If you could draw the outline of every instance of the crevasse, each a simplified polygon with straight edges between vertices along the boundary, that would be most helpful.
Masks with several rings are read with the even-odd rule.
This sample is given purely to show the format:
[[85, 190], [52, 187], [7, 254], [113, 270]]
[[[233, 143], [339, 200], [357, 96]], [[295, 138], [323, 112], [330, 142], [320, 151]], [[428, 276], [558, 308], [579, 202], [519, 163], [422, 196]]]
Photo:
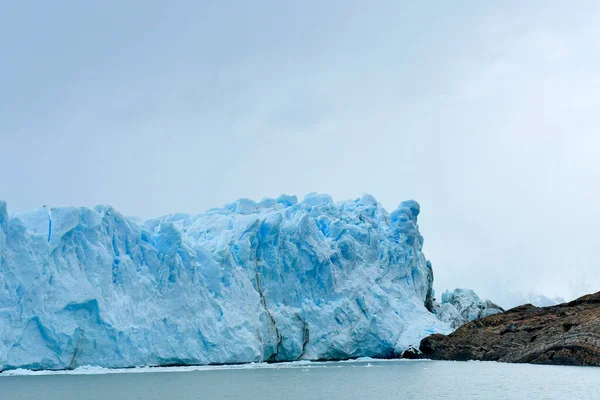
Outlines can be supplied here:
[[334, 203], [328, 195], [310, 194], [300, 203], [295, 196], [285, 195], [256, 203], [246, 198], [199, 215], [175, 214], [136, 223], [106, 205], [91, 209], [70, 207], [37, 210], [9, 216], [5, 203], [0, 201], [0, 370], [19, 368], [42, 369], [66, 369], [84, 365], [108, 367], [234, 363], [307, 359], [339, 359], [363, 356], [392, 357], [432, 332], [447, 333], [450, 328], [426, 309], [431, 307], [432, 269], [422, 252], [423, 239], [416, 224], [420, 206], [414, 201], [404, 202], [390, 214], [369, 194], [357, 200]]

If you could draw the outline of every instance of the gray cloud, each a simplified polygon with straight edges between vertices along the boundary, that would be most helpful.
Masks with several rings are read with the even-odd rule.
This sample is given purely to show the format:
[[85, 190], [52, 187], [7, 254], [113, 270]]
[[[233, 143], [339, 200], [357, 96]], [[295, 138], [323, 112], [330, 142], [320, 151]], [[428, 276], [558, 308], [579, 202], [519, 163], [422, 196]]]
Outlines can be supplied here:
[[95, 5], [74, 2], [67, 7], [10, 5], [0, 26], [0, 47], [6, 50], [6, 61], [0, 67], [0, 149], [4, 175], [0, 195], [15, 212], [44, 204], [79, 205], [112, 204], [127, 215], [149, 216], [178, 211], [197, 213], [240, 197], [273, 197], [283, 192], [302, 195], [312, 191], [326, 192], [340, 200], [371, 193], [391, 211], [403, 199], [414, 198], [422, 204], [421, 226], [425, 239], [425, 253], [433, 260], [437, 291], [465, 285], [492, 299], [510, 288], [569, 297], [600, 288], [597, 238], [600, 168], [598, 149], [599, 31], [593, 17], [600, 6], [584, 1], [576, 9], [557, 2], [504, 2], [495, 6], [469, 2], [416, 7], [384, 2], [369, 7], [347, 2], [303, 2], [292, 5], [275, 2], [242, 3], [229, 7], [186, 2], [168, 6], [162, 2], [107, 2]]

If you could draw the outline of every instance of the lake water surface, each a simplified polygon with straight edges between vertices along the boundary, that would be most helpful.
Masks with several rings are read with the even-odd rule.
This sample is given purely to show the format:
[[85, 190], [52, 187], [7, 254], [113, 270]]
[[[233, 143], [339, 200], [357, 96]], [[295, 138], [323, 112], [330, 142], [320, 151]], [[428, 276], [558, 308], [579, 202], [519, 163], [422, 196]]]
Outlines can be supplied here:
[[560, 399], [600, 399], [600, 368], [546, 366], [475, 362], [414, 361], [397, 360], [360, 360], [343, 362], [305, 362], [214, 367], [150, 368], [131, 370], [106, 370], [95, 368], [86, 368], [66, 373], [15, 371], [0, 374], [0, 398], [6, 400], [36, 399], [55, 400], [79, 399], [106, 400], [137, 399], [143, 400], [166, 399], [329, 399], [337, 400], [346, 399]]

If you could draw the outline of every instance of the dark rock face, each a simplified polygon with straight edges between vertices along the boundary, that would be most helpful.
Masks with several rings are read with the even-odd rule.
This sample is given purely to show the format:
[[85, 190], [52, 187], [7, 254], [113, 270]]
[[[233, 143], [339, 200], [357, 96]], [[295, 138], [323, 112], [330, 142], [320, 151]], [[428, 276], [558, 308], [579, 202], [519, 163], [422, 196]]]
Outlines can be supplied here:
[[587, 295], [571, 302], [550, 307], [539, 308], [529, 304], [517, 307], [500, 314], [496, 314], [465, 324], [449, 335], [434, 334], [423, 339], [420, 344], [421, 358], [440, 360], [477, 360], [522, 363], [600, 366], [600, 292]]

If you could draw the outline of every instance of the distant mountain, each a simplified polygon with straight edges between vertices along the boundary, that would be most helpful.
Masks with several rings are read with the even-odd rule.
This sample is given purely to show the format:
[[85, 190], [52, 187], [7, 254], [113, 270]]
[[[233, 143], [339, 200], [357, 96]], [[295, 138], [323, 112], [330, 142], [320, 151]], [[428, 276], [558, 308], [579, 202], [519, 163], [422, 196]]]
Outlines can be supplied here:
[[566, 302], [564, 298], [558, 297], [550, 298], [542, 294], [537, 294], [531, 293], [527, 296], [527, 300], [524, 304], [529, 303], [538, 307], [544, 307], [557, 305]]
[[498, 304], [499, 304], [506, 309], [510, 309], [525, 304], [531, 304], [537, 307], [545, 307], [557, 305], [567, 301], [561, 297], [551, 297], [532, 291], [526, 293], [520, 292], [509, 292], [499, 298], [496, 298]]

